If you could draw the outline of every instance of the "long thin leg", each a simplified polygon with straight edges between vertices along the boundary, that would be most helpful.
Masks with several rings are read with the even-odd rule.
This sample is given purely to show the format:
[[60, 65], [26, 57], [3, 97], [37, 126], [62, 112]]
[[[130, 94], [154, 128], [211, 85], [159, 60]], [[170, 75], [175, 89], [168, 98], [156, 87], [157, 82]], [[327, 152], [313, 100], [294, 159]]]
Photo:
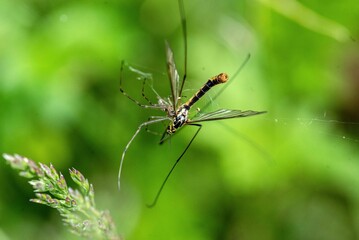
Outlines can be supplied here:
[[[167, 127], [161, 135], [160, 133], [161, 137], [161, 138], [159, 142], [159, 145], [161, 145], [168, 140], [171, 139], [174, 134], [169, 134], [167, 130]], [[176, 133], [177, 133], [181, 130], [183, 129], [181, 128], [177, 130]], [[185, 125], [192, 125], [192, 122], [191, 124], [188, 123], [188, 124]]]
[[[157, 135], [158, 136], [162, 135], [161, 133], [153, 131], [148, 128], [148, 127], [147, 125], [145, 129], [146, 131], [147, 132], [151, 134]], [[153, 119], [165, 118], [162, 116], [151, 116], [146, 120], [148, 121], [155, 120]]]
[[159, 144], [162, 145], [170, 136], [167, 131], [167, 128], [166, 128], [163, 133], [160, 140]]
[[170, 120], [166, 117], [162, 117], [162, 118], [155, 119], [142, 123], [138, 128], [135, 133], [127, 144], [122, 154], [121, 160], [120, 163], [119, 171], [118, 176], [118, 188], [120, 191], [120, 182], [122, 167], [125, 155], [127, 150], [134, 139], [143, 127], [146, 126], [163, 121], [168, 120]]
[[182, 81], [179, 92], [179, 97], [183, 96], [182, 95], [182, 91], [186, 80], [187, 72], [187, 28], [185, 12], [183, 0], [178, 0], [179, 7], [181, 20], [182, 29], [184, 44], [184, 72]]
[[129, 99], [139, 106], [143, 108], [164, 109], [163, 108], [163, 106], [156, 104], [152, 104], [148, 105], [140, 103], [140, 102], [130, 96], [122, 87], [123, 74], [123, 70], [125, 63], [124, 61], [121, 62], [120, 77], [120, 92]]
[[185, 149], [176, 161], [167, 175], [161, 186], [152, 203], [147, 205], [150, 209], [151, 208], [155, 206], [162, 191], [168, 179], [175, 168], [183, 156], [186, 152], [201, 129], [202, 125], [198, 124], [189, 124], [187, 125], [197, 126], [198, 128], [198, 129], [194, 135]]
[[142, 92], [141, 90], [142, 96], [146, 101], [147, 101], [149, 105], [153, 105], [153, 104], [146, 95], [145, 92], [145, 83], [147, 79], [145, 78], [143, 81], [142, 88]]

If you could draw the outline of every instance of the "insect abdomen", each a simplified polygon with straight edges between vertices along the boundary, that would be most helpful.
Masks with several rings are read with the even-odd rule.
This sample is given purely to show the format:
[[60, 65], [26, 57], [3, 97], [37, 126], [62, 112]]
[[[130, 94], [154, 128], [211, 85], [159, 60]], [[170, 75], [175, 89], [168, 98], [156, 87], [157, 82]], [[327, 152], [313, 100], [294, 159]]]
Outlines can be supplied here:
[[208, 91], [213, 87], [216, 85], [227, 82], [228, 78], [228, 75], [225, 73], [221, 73], [209, 79], [202, 88], [200, 88], [194, 96], [185, 103], [189, 108], [195, 103]]

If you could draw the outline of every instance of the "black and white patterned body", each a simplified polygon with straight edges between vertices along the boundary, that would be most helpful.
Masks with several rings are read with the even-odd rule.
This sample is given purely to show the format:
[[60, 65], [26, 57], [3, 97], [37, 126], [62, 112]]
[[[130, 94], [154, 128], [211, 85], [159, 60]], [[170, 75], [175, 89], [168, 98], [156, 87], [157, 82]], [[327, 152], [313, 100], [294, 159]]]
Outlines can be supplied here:
[[176, 115], [173, 116], [173, 120], [171, 124], [169, 125], [167, 129], [167, 133], [172, 134], [176, 132], [176, 130], [186, 124], [188, 120], [188, 113], [190, 109], [190, 108], [188, 105], [184, 104], [183, 105], [179, 107], [180, 108], [176, 111]]

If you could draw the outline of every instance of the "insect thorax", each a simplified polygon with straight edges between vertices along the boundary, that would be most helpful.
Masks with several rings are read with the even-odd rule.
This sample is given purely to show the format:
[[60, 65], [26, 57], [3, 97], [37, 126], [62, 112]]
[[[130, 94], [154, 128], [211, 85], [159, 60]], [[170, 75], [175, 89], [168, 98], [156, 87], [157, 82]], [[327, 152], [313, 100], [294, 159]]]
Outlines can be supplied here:
[[167, 131], [169, 134], [173, 134], [177, 129], [181, 127], [187, 122], [188, 118], [188, 113], [190, 108], [188, 105], [184, 104], [181, 106], [180, 106], [173, 117], [173, 119], [170, 125], [168, 126]]

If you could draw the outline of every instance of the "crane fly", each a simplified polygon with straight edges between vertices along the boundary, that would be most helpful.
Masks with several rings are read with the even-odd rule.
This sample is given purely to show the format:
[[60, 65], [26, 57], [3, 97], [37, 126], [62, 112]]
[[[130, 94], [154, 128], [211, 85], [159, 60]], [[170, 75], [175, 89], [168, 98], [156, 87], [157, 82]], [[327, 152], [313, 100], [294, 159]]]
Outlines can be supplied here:
[[[183, 156], [187, 151], [198, 134], [202, 127], [201, 123], [203, 122], [245, 117], [252, 116], [265, 113], [265, 111], [259, 111], [245, 110], [247, 111], [228, 109], [220, 109], [206, 113], [197, 113], [191, 119], [189, 116], [190, 111], [194, 104], [210, 90], [214, 86], [226, 83], [230, 77], [225, 73], [221, 73], [211, 78], [188, 100], [182, 104], [182, 92], [187, 76], [187, 34], [186, 21], [183, 0], [178, 0], [184, 43], [184, 73], [181, 81], [176, 67], [173, 53], [167, 41], [165, 43], [168, 77], [170, 81], [171, 93], [170, 97], [162, 98], [156, 93], [158, 99], [158, 103], [153, 103], [142, 93], [143, 97], [147, 100], [148, 104], [143, 104], [133, 98], [122, 88], [123, 72], [125, 63], [122, 60], [120, 79], [120, 89], [121, 93], [142, 108], [155, 109], [163, 111], [167, 114], [163, 116], [152, 116], [146, 121], [139, 125], [136, 131], [125, 147], [121, 158], [118, 177], [118, 187], [120, 190], [120, 182], [123, 163], [127, 151], [132, 142], [143, 128], [148, 128], [148, 126], [162, 122], [167, 122], [167, 126], [160, 140], [161, 144], [176, 133], [177, 131], [185, 126], [192, 126], [197, 127], [197, 130], [183, 151], [175, 162], [162, 183], [153, 201], [148, 207], [152, 207], [156, 204], [162, 190], [174, 169]], [[249, 55], [234, 75], [234, 78], [249, 59]], [[224, 88], [213, 97], [216, 98], [226, 88]], [[133, 68], [132, 71], [138, 71]], [[147, 79], [144, 79], [143, 85]], [[203, 107], [206, 108], [208, 104]]]

